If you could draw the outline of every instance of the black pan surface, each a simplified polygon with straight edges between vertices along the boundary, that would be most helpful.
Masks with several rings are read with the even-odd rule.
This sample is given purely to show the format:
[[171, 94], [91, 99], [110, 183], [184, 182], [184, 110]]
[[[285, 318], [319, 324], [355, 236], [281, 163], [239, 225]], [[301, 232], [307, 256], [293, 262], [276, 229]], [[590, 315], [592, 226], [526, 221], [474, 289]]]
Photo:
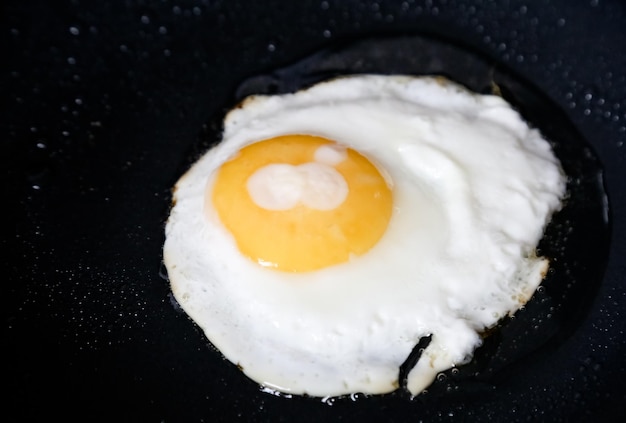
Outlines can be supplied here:
[[[373, 2], [202, 1], [48, 2], [4, 2], [0, 19], [5, 56], [2, 66], [2, 168], [5, 172], [5, 230], [2, 240], [5, 260], [7, 412], [15, 422], [55, 417], [96, 421], [524, 421], [622, 421], [625, 417], [626, 297], [626, 52], [626, 8], [620, 1], [486, 2], [481, 1]], [[160, 258], [173, 184], [196, 158], [219, 139], [223, 114], [247, 94], [289, 92], [326, 78], [353, 72], [443, 74], [483, 93], [497, 89], [550, 138], [570, 177], [571, 201], [549, 227], [541, 251], [555, 259], [552, 273], [527, 307], [490, 336], [471, 364], [442, 375], [427, 393], [412, 400], [401, 392], [373, 398], [362, 395], [327, 400], [273, 395], [263, 391], [219, 355], [173, 300]]]

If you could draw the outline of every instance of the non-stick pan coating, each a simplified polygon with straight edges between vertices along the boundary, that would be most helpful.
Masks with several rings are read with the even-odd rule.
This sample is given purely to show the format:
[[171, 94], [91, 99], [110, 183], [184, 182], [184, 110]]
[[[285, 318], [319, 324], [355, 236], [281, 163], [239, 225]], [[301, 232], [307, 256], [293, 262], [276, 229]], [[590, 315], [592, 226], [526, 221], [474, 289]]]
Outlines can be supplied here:
[[[0, 25], [3, 48], [0, 127], [2, 133], [5, 207], [2, 243], [4, 253], [6, 414], [11, 422], [59, 418], [86, 421], [517, 421], [620, 421], [625, 415], [626, 219], [626, 53], [625, 6], [619, 0], [494, 2], [470, 1], [385, 2], [357, 1], [204, 1], [50, 2], [9, 0], [2, 5]], [[263, 392], [217, 352], [173, 300], [160, 258], [172, 186], [194, 159], [219, 138], [221, 117], [247, 93], [291, 91], [325, 77], [355, 71], [427, 73], [438, 69], [479, 91], [490, 90], [494, 81], [529, 119], [546, 131], [575, 174], [570, 186], [578, 192], [575, 212], [553, 226], [546, 250], [563, 256], [541, 291], [521, 314], [496, 333], [467, 368], [443, 376], [426, 395], [412, 400], [398, 394], [369, 398], [360, 395], [323, 402], [318, 399], [279, 397]]]

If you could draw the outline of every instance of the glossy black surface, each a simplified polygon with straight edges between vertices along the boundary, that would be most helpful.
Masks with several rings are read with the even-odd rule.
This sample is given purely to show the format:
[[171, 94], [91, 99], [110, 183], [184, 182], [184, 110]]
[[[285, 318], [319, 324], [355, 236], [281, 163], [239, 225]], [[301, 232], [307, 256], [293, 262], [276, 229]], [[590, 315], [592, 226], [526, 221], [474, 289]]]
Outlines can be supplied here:
[[[626, 45], [625, 8], [620, 1], [533, 1], [496, 4], [481, 1], [403, 2], [216, 2], [210, 1], [48, 2], [5, 2], [0, 18], [5, 57], [2, 63], [2, 168], [5, 172], [4, 277], [7, 404], [16, 421], [49, 418], [131, 421], [358, 421], [591, 421], [624, 418], [625, 379], [626, 247], [626, 59], [619, 47]], [[313, 399], [276, 397], [263, 392], [212, 349], [204, 337], [172, 301], [160, 260], [171, 187], [192, 160], [217, 139], [222, 114], [245, 94], [260, 91], [289, 91], [324, 77], [351, 71], [426, 73], [439, 70], [477, 90], [489, 90], [494, 80], [513, 103], [550, 137], [573, 178], [569, 188], [577, 194], [572, 209], [555, 219], [542, 250], [562, 256], [543, 289], [521, 313], [490, 339], [474, 363], [439, 382], [427, 394], [412, 401], [399, 394], [373, 398], [341, 399], [325, 403]], [[608, 216], [602, 190], [604, 185], [608, 200]]]

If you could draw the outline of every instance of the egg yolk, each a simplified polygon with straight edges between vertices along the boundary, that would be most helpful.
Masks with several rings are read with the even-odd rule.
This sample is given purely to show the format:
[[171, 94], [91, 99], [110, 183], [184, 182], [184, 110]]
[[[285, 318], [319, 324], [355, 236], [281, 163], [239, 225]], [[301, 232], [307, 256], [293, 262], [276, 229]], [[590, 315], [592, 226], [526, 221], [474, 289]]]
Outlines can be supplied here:
[[389, 185], [376, 166], [360, 153], [324, 138], [305, 135], [287, 135], [256, 142], [243, 148], [218, 170], [214, 183], [207, 191], [206, 201], [212, 203], [222, 223], [234, 237], [240, 252], [262, 266], [284, 271], [299, 272], [311, 271], [348, 261], [352, 255], [362, 255], [375, 245], [385, 232], [392, 213], [392, 193]]

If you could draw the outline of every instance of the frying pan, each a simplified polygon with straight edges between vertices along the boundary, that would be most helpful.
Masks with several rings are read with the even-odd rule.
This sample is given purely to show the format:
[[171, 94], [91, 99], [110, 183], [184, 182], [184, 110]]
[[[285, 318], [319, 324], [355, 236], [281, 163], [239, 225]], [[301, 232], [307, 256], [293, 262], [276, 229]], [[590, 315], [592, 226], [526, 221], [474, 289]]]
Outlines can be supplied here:
[[[625, 416], [626, 211], [626, 52], [625, 7], [620, 0], [492, 2], [480, 1], [228, 1], [47, 2], [10, 0], [2, 5], [2, 129], [5, 212], [2, 241], [6, 330], [5, 347], [6, 414], [13, 421], [59, 418], [86, 421], [522, 421], [623, 421]], [[263, 391], [217, 352], [171, 297], [161, 252], [172, 186], [193, 161], [218, 140], [224, 113], [248, 94], [290, 92], [326, 78], [353, 72], [443, 74], [483, 93], [495, 87], [550, 139], [570, 176], [571, 202], [548, 228], [541, 250], [555, 259], [553, 271], [528, 305], [487, 339], [470, 365], [442, 374], [426, 394], [411, 399], [401, 392], [375, 397], [361, 395], [332, 399], [278, 396]]]

